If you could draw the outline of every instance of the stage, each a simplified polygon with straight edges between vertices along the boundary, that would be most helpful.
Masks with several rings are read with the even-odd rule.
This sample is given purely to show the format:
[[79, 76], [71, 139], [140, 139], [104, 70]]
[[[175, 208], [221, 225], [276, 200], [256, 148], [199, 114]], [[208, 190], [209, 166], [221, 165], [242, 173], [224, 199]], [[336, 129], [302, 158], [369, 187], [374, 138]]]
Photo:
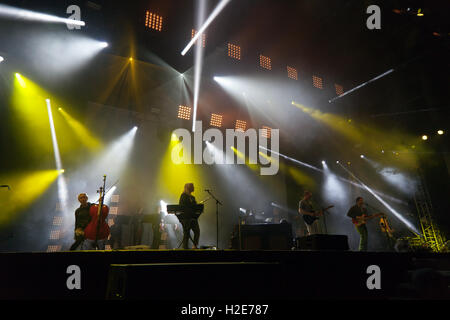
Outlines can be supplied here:
[[217, 250], [119, 250], [115, 251], [85, 251], [46, 253], [0, 253], [0, 299], [60, 299], [64, 300], [83, 299], [105, 299], [122, 300], [147, 299], [162, 301], [221, 301], [225, 300], [254, 301], [281, 301], [311, 299], [341, 299], [383, 300], [424, 299], [449, 299], [448, 290], [450, 270], [450, 255], [446, 254], [331, 251], [257, 251]]
[[[0, 300], [42, 300], [75, 301], [74, 313], [88, 314], [85, 301], [145, 300], [145, 310], [155, 318], [156, 310], [165, 304], [164, 319], [171, 319], [172, 303], [183, 302], [188, 309], [175, 315], [197, 315], [190, 306], [227, 301], [239, 304], [291, 303], [297, 319], [310, 310], [323, 317], [322, 311], [344, 309], [347, 318], [361, 302], [376, 300], [374, 309], [390, 312], [381, 301], [450, 299], [450, 142], [449, 73], [443, 67], [448, 60], [448, 1], [384, 2], [382, 6], [362, 1], [253, 1], [209, 0], [179, 1], [91, 1], [2, 0], [0, 8]], [[330, 308], [329, 301], [337, 301], [339, 308]], [[316, 300], [318, 309], [307, 304]], [[301, 309], [299, 300], [308, 300]]]

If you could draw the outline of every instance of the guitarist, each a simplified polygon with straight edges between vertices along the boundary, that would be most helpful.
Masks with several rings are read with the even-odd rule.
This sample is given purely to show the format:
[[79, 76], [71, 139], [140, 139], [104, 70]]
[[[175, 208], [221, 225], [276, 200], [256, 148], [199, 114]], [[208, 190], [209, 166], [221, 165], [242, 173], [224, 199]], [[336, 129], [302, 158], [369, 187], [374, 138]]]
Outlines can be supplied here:
[[368, 243], [368, 233], [366, 225], [366, 220], [378, 216], [383, 215], [381, 214], [371, 215], [367, 215], [367, 210], [363, 206], [364, 202], [362, 197], [358, 197], [356, 200], [356, 205], [352, 206], [348, 211], [347, 216], [351, 218], [354, 225], [356, 229], [360, 236], [359, 251], [367, 251]]
[[318, 217], [324, 214], [322, 211], [316, 212], [314, 211], [313, 206], [311, 200], [313, 194], [309, 191], [305, 191], [303, 198], [299, 203], [299, 209], [298, 211], [302, 216], [308, 231], [308, 235], [318, 234], [319, 232]]

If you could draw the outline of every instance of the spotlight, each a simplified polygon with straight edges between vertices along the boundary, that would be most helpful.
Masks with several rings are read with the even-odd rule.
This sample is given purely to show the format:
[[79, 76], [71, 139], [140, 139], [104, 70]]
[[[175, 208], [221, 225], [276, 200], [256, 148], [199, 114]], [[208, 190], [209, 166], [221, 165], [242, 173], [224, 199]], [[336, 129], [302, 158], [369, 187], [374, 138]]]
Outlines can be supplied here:
[[66, 170], [63, 169], [59, 170], [60, 173], [64, 173], [65, 171]]
[[322, 164], [325, 164], [325, 161], [322, 161]]
[[183, 78], [184, 78], [184, 74], [180, 74], [180, 77]]
[[162, 31], [162, 27], [163, 17], [156, 14], [147, 10], [146, 13], [145, 27], [158, 31]]
[[214, 114], [211, 114], [210, 126], [221, 127], [222, 125], [222, 119], [223, 119], [222, 115], [212, 113]]
[[380, 151], [384, 154], [386, 152], [383, 150]]
[[131, 56], [129, 59], [130, 62], [134, 60], [133, 59]]
[[335, 162], [338, 164], [341, 162], [337, 161]]
[[215, 76], [212, 78], [216, 81], [218, 81], [220, 79], [216, 76]]
[[15, 75], [20, 85], [24, 88], [26, 87], [26, 84], [24, 80], [19, 73], [15, 73]]
[[348, 165], [351, 165], [351, 162], [347, 162]]
[[4, 61], [4, 59], [1, 55], [0, 58], [0, 63]]
[[422, 13], [422, 9], [418, 9], [417, 16], [421, 16], [419, 17], [424, 16], [423, 11]]
[[439, 130], [437, 131], [438, 135], [443, 135], [444, 133], [444, 131], [443, 130]]
[[134, 125], [133, 130], [137, 131], [138, 127], [136, 125], [135, 127]]
[[60, 107], [59, 106], [58, 111], [62, 111], [62, 108]]
[[191, 108], [187, 106], [184, 106], [180, 105], [179, 107], [178, 114], [178, 118], [186, 120], [190, 120], [191, 116]]
[[425, 140], [423, 141], [428, 140], [428, 136], [427, 135], [423, 135], [422, 138], [422, 140]]
[[108, 43], [106, 42], [101, 42], [100, 45], [100, 47], [104, 48], [108, 47]]
[[165, 213], [166, 215], [167, 213], [167, 204], [164, 200], [160, 200], [160, 206], [161, 212]]
[[364, 155], [360, 155], [360, 158], [364, 158]]

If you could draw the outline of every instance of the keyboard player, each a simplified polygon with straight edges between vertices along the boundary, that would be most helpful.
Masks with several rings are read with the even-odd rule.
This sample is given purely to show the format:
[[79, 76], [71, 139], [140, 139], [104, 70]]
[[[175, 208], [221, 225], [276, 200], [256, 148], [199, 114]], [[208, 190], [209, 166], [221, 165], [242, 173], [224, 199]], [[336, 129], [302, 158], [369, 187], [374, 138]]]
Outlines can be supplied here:
[[198, 222], [198, 217], [199, 215], [195, 212], [195, 208], [197, 204], [195, 198], [192, 194], [194, 191], [194, 187], [193, 183], [186, 183], [184, 187], [184, 191], [180, 197], [179, 204], [184, 212], [184, 216], [179, 220], [183, 227], [183, 248], [188, 250], [188, 243], [190, 236], [191, 229], [194, 233], [193, 244], [194, 242], [194, 248], [197, 248], [199, 240], [200, 234], [200, 230]]

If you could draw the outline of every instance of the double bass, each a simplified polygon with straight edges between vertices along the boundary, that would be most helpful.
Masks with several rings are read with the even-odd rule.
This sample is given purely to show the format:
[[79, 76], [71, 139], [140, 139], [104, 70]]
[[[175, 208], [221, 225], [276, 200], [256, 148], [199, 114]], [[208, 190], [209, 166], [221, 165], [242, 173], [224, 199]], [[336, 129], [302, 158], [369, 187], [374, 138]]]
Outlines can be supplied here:
[[106, 174], [103, 178], [103, 186], [99, 190], [100, 195], [98, 204], [93, 204], [90, 206], [89, 213], [91, 217], [91, 220], [87, 226], [84, 231], [85, 237], [87, 239], [95, 241], [95, 246], [97, 249], [97, 240], [106, 240], [110, 233], [109, 224], [105, 221], [109, 213], [109, 207], [106, 205], [104, 205], [105, 190], [106, 178]]

